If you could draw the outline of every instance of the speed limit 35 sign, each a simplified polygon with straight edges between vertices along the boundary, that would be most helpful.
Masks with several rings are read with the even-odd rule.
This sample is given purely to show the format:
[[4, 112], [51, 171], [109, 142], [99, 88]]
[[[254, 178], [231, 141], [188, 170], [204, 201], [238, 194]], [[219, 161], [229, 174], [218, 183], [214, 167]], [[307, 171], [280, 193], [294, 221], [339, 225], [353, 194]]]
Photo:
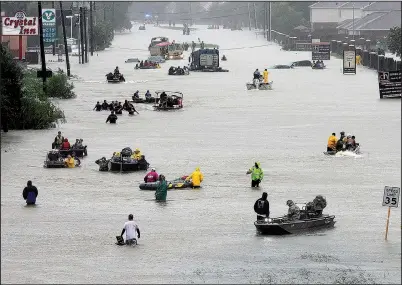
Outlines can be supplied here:
[[383, 199], [382, 206], [394, 207], [397, 208], [399, 203], [400, 192], [400, 188], [398, 187], [393, 187], [385, 186], [384, 190], [384, 194]]

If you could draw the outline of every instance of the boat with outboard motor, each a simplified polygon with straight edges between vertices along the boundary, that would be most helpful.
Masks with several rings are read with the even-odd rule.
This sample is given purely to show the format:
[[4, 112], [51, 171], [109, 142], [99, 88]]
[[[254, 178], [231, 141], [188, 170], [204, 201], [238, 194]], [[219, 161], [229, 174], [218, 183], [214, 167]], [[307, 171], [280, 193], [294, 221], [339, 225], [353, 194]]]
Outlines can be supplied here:
[[335, 217], [334, 215], [323, 215], [319, 217], [311, 217], [303, 219], [292, 221], [286, 219], [282, 217], [274, 218], [266, 218], [263, 220], [257, 220], [254, 224], [258, 232], [262, 234], [271, 235], [278, 235], [295, 234], [305, 232], [311, 230], [316, 230], [325, 228], [329, 228], [333, 227], [336, 221], [334, 221]]
[[338, 150], [330, 151], [324, 151], [323, 153], [326, 155], [335, 156], [333, 155], [340, 156], [353, 156], [360, 155], [362, 154], [360, 149], [360, 145], [361, 144], [357, 145], [355, 149], [351, 150], [341, 149], [343, 150], [336, 151]]
[[189, 69], [185, 66], [182, 68], [177, 68], [172, 66], [169, 68], [168, 75], [188, 75], [190, 74]]
[[124, 78], [123, 74], [114, 74], [110, 72], [111, 73], [109, 73], [105, 75], [108, 82], [109, 83], [116, 83], [125, 82], [125, 78]]
[[[254, 224], [258, 232], [262, 234], [271, 235], [281, 235], [302, 233], [308, 231], [329, 228], [333, 227], [336, 222], [334, 220], [336, 216], [332, 215], [322, 214], [322, 210], [326, 207], [326, 203], [325, 198], [319, 195], [314, 201], [314, 202], [304, 203], [300, 211], [300, 218], [296, 219], [289, 219], [287, 215], [282, 217], [257, 219]], [[314, 204], [316, 199], [320, 197], [324, 200], [324, 204], [317, 200], [318, 207], [314, 210]]]
[[324, 65], [313, 65], [312, 68], [314, 70], [321, 70], [326, 69], [326, 66]]
[[52, 144], [52, 150], [57, 150], [60, 155], [64, 158], [65, 158], [69, 155], [76, 157], [78, 157], [83, 158], [83, 157], [88, 155], [87, 150], [87, 146], [82, 144], [83, 139], [76, 139], [76, 141], [80, 141], [81, 143], [77, 145], [75, 144], [70, 147], [70, 149], [60, 149], [56, 148], [56, 146], [54, 142]]
[[95, 163], [99, 165], [99, 171], [125, 172], [145, 171], [149, 168], [149, 164], [146, 160], [144, 155], [141, 155], [141, 158], [138, 160], [132, 157], [133, 153], [131, 149], [127, 147], [122, 150], [119, 155], [113, 154], [112, 158], [108, 160], [104, 157], [95, 161]]
[[[178, 178], [167, 182], [168, 190], [179, 189], [185, 189], [192, 188], [193, 184], [192, 185], [192, 181], [188, 181], [186, 180], [187, 176], [183, 176], [183, 177]], [[156, 191], [157, 188], [159, 184], [159, 182], [150, 182], [148, 183], [141, 183], [139, 186], [140, 190], [143, 190]]]
[[[255, 78], [254, 83], [246, 83], [247, 90], [251, 90], [255, 89], [262, 90], [272, 90], [273, 85], [273, 81], [271, 81], [268, 83], [264, 83], [257, 79], [256, 80]], [[258, 88], [257, 86], [258, 84]]]
[[[67, 166], [64, 159], [66, 157], [63, 157], [59, 150], [55, 149], [50, 151], [49, 151], [46, 156], [44, 163], [44, 168], [67, 168]], [[72, 156], [74, 158], [76, 167], [80, 166], [81, 162], [79, 158], [75, 156], [74, 157], [74, 152]]]
[[175, 110], [182, 109], [183, 107], [183, 95], [181, 92], [169, 91], [160, 90], [155, 92], [157, 96], [159, 99], [158, 103], [155, 103], [153, 107], [155, 110], [159, 111], [164, 110], [162, 111]]

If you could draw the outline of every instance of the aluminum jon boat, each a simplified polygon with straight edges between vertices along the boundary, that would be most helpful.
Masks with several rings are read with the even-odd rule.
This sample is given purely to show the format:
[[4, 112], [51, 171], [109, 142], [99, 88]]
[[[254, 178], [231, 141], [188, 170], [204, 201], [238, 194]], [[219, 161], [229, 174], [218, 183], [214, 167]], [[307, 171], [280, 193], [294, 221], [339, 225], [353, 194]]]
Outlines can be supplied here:
[[336, 221], [334, 221], [335, 217], [334, 215], [322, 215], [322, 216], [291, 221], [281, 217], [279, 218], [266, 218], [263, 220], [257, 220], [254, 224], [256, 228], [261, 234], [270, 235], [281, 235], [301, 233], [313, 230], [333, 227]]

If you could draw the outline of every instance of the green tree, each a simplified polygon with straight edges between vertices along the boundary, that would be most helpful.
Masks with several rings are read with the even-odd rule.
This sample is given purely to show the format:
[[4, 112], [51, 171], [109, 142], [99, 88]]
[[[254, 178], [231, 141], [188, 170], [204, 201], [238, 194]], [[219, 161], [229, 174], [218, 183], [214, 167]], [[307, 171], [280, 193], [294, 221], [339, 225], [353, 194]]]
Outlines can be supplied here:
[[113, 40], [114, 36], [114, 32], [112, 26], [113, 25], [109, 22], [101, 21], [97, 21], [97, 23], [94, 27], [93, 36], [94, 34], [94, 42], [95, 50], [100, 51], [98, 50], [103, 50], [111, 45], [111, 43]]
[[388, 48], [390, 51], [398, 56], [402, 55], [401, 54], [401, 43], [402, 45], [401, 38], [401, 28], [399, 27], [393, 27], [395, 28], [391, 28], [389, 34], [387, 38], [387, 42]]
[[[2, 75], [0, 79], [0, 87], [2, 104], [1, 108], [2, 114], [2, 120], [6, 118], [9, 129], [42, 129], [51, 127], [54, 123], [60, 119], [64, 120], [64, 113], [49, 100], [47, 95], [43, 92], [41, 80], [36, 77], [36, 71], [32, 71], [24, 70], [13, 58], [9, 51], [2, 45], [0, 45], [0, 63], [2, 70]], [[53, 85], [50, 81], [48, 86]]]

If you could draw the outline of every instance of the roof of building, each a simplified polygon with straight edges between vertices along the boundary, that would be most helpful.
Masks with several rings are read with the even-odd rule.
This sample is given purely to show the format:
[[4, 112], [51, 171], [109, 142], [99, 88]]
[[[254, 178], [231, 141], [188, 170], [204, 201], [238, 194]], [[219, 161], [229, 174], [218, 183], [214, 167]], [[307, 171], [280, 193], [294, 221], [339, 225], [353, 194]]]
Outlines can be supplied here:
[[364, 8], [363, 7], [363, 11], [400, 11], [401, 9], [401, 3], [399, 2], [375, 2], [371, 4]]
[[[337, 29], [344, 29], [344, 27], [348, 25], [348, 24], [353, 22], [353, 19], [347, 19], [343, 21], [338, 24]], [[355, 21], [357, 20], [359, 19], [355, 19]]]
[[[356, 19], [355, 18], [354, 25], [354, 29], [356, 30], [365, 25], [387, 14], [387, 12], [374, 12], [372, 13], [371, 13], [362, 18]], [[352, 21], [342, 27], [341, 29], [353, 30], [353, 19]]]
[[345, 9], [351, 9], [355, 8], [356, 9], [361, 9], [366, 7], [373, 3], [374, 2], [348, 2], [340, 8]]
[[390, 29], [396, 26], [401, 27], [401, 11], [391, 11], [371, 21], [364, 24], [359, 27], [355, 28], [357, 30], [365, 30], [376, 31], [374, 30], [381, 31], [385, 31]]
[[328, 9], [333, 8], [337, 8], [341, 7], [346, 4], [348, 3], [346, 2], [318, 2], [308, 6], [311, 8], [327, 8]]

